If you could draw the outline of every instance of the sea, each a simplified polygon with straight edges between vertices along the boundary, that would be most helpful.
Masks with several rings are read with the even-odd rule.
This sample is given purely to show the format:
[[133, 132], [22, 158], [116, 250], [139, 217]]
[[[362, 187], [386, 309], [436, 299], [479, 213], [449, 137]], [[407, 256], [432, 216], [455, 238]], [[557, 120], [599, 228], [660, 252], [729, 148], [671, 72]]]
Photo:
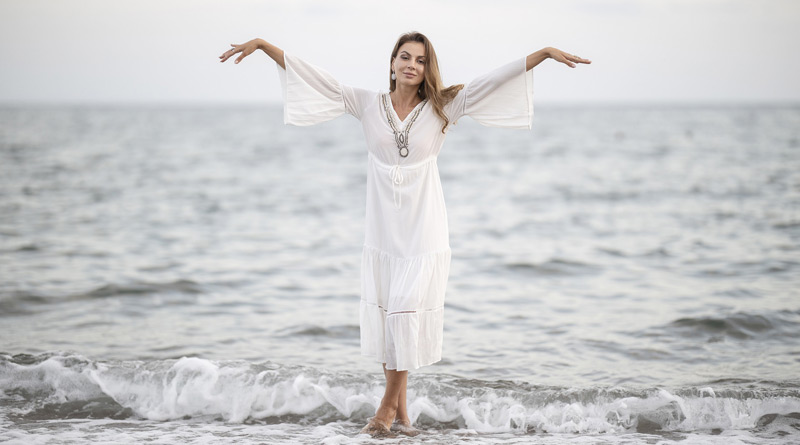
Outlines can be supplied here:
[[367, 151], [358, 120], [348, 116], [311, 127], [284, 126], [281, 105], [101, 105], [0, 106], [0, 442], [23, 444], [571, 444], [800, 444], [800, 105], [739, 104], [537, 105], [532, 131], [487, 128], [465, 117], [451, 130], [438, 161], [448, 213], [452, 261], [445, 302], [443, 360], [409, 373], [408, 410], [420, 436], [374, 439], [358, 433], [379, 404], [384, 382], [380, 363], [360, 355], [358, 318], [361, 250], [364, 238]]

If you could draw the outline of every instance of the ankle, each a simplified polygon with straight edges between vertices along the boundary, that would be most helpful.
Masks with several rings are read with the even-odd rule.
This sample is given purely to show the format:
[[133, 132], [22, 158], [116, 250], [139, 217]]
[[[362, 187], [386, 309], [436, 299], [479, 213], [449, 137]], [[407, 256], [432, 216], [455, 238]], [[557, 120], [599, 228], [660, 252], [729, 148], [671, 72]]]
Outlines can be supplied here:
[[397, 410], [396, 404], [386, 403], [387, 404], [382, 403], [378, 409], [375, 416], [376, 418], [381, 420], [385, 424], [390, 426], [395, 418]]

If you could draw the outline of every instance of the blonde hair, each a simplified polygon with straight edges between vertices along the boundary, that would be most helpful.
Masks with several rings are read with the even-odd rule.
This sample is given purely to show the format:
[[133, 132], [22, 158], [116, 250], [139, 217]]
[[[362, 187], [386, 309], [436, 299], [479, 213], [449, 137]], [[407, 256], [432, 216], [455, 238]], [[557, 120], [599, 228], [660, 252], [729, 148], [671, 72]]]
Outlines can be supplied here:
[[[425, 49], [425, 57], [426, 61], [425, 65], [423, 82], [418, 92], [419, 97], [423, 100], [427, 99], [437, 115], [445, 122], [441, 130], [444, 134], [450, 121], [444, 110], [444, 106], [451, 101], [464, 86], [463, 84], [458, 84], [443, 88], [437, 57], [432, 44], [426, 36], [418, 32], [413, 31], [401, 35], [398, 39], [391, 55], [390, 63], [396, 58], [400, 47], [407, 42], [418, 42], [423, 44]], [[390, 92], [396, 90], [396, 80], [391, 79], [391, 67], [390, 70]]]

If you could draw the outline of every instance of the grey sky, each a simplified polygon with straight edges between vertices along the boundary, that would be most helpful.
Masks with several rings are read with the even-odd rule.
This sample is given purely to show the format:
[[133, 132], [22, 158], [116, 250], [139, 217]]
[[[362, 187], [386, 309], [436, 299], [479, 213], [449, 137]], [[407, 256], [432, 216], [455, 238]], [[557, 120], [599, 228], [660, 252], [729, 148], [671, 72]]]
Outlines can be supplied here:
[[549, 60], [534, 70], [534, 92], [538, 103], [571, 102], [679, 102], [800, 101], [800, 0], [656, 0], [392, 1], [136, 0], [0, 0], [0, 103], [39, 102], [137, 102], [202, 103], [235, 102], [258, 103], [280, 101], [279, 82], [274, 63], [261, 52], [239, 64], [219, 63], [217, 57], [232, 44], [259, 36], [327, 70], [346, 83], [372, 89], [387, 89], [388, 56], [397, 35], [408, 30], [420, 30], [434, 41], [445, 83], [463, 83], [501, 64], [546, 46], [554, 46], [593, 60], [594, 64], [571, 69]]

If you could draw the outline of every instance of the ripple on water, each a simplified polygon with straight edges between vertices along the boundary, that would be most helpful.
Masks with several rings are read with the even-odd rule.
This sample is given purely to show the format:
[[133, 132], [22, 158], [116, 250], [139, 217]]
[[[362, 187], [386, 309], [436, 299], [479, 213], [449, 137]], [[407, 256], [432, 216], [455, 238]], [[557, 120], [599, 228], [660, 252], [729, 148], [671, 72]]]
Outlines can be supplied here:
[[654, 330], [662, 336], [711, 341], [718, 341], [720, 337], [730, 338], [736, 340], [761, 340], [776, 339], [783, 340], [788, 335], [793, 335], [800, 330], [800, 311], [781, 310], [757, 313], [749, 313], [741, 312], [718, 316], [682, 317]]
[[359, 338], [360, 334], [360, 327], [357, 325], [338, 325], [325, 327], [316, 325], [305, 325], [300, 325], [290, 326], [279, 330], [278, 333], [284, 337], [317, 337], [340, 338]]
[[568, 276], [597, 274], [602, 272], [603, 267], [596, 264], [558, 258], [554, 258], [540, 263], [518, 262], [505, 264], [504, 268], [509, 271], [522, 274], [546, 276]]

